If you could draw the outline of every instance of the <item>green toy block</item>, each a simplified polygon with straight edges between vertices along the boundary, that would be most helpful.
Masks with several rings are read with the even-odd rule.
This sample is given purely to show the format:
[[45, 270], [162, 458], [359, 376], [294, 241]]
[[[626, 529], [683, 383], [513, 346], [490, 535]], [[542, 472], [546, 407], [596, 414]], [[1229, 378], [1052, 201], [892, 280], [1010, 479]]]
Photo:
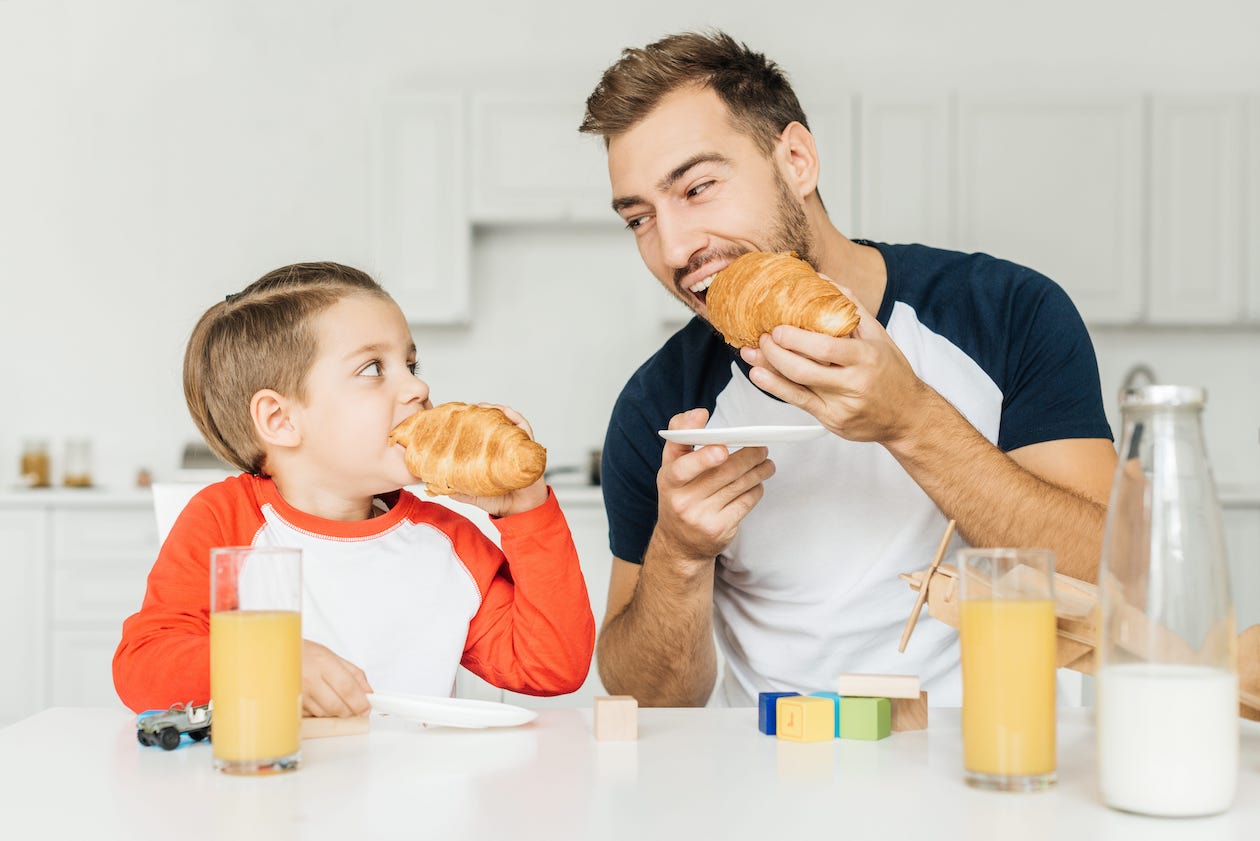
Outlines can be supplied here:
[[834, 737], [839, 738], [841, 734], [840, 719], [840, 703], [843, 697], [835, 692], [820, 691], [809, 694], [813, 697], [819, 697], [828, 699], [832, 701], [834, 705]]
[[858, 697], [843, 697], [840, 701], [840, 737], [846, 739], [877, 740], [889, 737], [891, 730], [891, 704], [888, 698]]

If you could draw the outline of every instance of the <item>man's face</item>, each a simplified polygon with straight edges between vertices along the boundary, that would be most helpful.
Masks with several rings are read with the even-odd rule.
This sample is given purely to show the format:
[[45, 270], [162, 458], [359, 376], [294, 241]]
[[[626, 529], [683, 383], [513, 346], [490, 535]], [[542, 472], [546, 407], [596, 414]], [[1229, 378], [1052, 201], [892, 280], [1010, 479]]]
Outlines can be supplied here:
[[775, 159], [764, 154], [750, 136], [733, 126], [727, 108], [711, 89], [690, 87], [668, 94], [644, 120], [609, 142], [608, 159], [614, 208], [634, 233], [643, 261], [663, 286], [699, 315], [707, 318], [705, 292], [709, 278], [739, 256], [750, 251], [794, 251], [811, 263], [812, 236], [800, 197], [794, 194]]

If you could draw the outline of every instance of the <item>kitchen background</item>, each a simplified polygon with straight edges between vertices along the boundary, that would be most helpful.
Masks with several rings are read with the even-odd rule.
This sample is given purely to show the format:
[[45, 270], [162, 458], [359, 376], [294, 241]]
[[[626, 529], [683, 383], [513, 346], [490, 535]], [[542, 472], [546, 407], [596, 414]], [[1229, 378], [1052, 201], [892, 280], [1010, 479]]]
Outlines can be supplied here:
[[[158, 480], [177, 478], [183, 446], [198, 437], [183, 405], [179, 364], [190, 327], [208, 305], [275, 267], [300, 260], [335, 259], [375, 272], [415, 319], [421, 366], [436, 398], [511, 403], [530, 419], [554, 466], [586, 464], [624, 379], [678, 325], [681, 312], [648, 274], [610, 210], [600, 143], [575, 133], [583, 99], [620, 50], [684, 29], [718, 26], [778, 61], [789, 72], [823, 146], [824, 196], [842, 230], [852, 235], [989, 251], [1039, 267], [1067, 287], [1090, 322], [1113, 426], [1119, 434], [1115, 394], [1140, 365], [1158, 380], [1207, 386], [1207, 444], [1218, 480], [1237, 508], [1260, 504], [1260, 4], [1253, 0], [1204, 0], [1198, 3], [1078, 0], [1031, 4], [1001, 0], [833, 2], [788, 8], [747, 0], [600, 5], [574, 0], [456, 4], [379, 0], [160, 2], [153, 0], [0, 0], [0, 400], [0, 488], [16, 488], [24, 439], [47, 440], [59, 484], [68, 440], [90, 438], [95, 494], [122, 492], [144, 467]], [[1260, 507], [1230, 527], [1246, 569], [1260, 567]], [[52, 509], [38, 547], [56, 557], [64, 521]], [[55, 608], [40, 643], [57, 652]], [[16, 511], [34, 511], [16, 490], [4, 498]], [[1260, 607], [1260, 571], [1243, 578]], [[0, 562], [13, 563], [22, 549], [0, 544]], [[112, 620], [101, 623], [96, 648], [105, 652]], [[58, 580], [33, 572], [37, 585], [55, 594]], [[597, 539], [584, 564], [604, 565]], [[40, 697], [54, 698], [56, 678], [47, 677]]]

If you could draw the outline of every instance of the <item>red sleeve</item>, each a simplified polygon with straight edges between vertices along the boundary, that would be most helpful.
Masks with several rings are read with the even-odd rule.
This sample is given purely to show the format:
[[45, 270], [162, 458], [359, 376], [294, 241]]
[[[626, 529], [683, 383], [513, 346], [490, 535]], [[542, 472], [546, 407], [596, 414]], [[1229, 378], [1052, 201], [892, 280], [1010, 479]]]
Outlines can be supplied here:
[[187, 504], [172, 528], [149, 575], [141, 609], [123, 622], [122, 638], [113, 658], [114, 688], [125, 705], [137, 712], [153, 709], [165, 709], [175, 702], [203, 704], [210, 700], [209, 637], [209, 549], [215, 546], [249, 545], [264, 519], [253, 500], [252, 477], [242, 476], [205, 488]]
[[483, 597], [481, 606], [471, 622], [462, 664], [495, 686], [530, 695], [557, 695], [576, 691], [586, 680], [594, 648], [595, 628], [589, 598], [570, 530], [550, 488], [546, 502], [533, 510], [493, 520], [501, 534], [502, 554], [488, 540], [476, 545], [479, 549], [477, 557], [461, 557], [475, 578]]

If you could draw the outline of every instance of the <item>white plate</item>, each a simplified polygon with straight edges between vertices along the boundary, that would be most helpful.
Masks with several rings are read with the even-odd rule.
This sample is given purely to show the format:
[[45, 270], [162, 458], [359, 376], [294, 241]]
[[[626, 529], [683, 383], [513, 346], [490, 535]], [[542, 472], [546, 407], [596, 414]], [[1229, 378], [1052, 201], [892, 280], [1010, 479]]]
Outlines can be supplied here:
[[516, 726], [531, 721], [538, 716], [536, 711], [505, 704], [481, 700], [399, 694], [368, 693], [367, 697], [374, 711], [381, 714], [405, 718], [432, 725], [473, 728]]
[[698, 446], [712, 444], [741, 447], [748, 446], [765, 446], [776, 443], [800, 442], [820, 437], [826, 433], [825, 428], [819, 425], [807, 425], [803, 426], [750, 426], [677, 430], [659, 430], [658, 434], [664, 439], [678, 443]]

